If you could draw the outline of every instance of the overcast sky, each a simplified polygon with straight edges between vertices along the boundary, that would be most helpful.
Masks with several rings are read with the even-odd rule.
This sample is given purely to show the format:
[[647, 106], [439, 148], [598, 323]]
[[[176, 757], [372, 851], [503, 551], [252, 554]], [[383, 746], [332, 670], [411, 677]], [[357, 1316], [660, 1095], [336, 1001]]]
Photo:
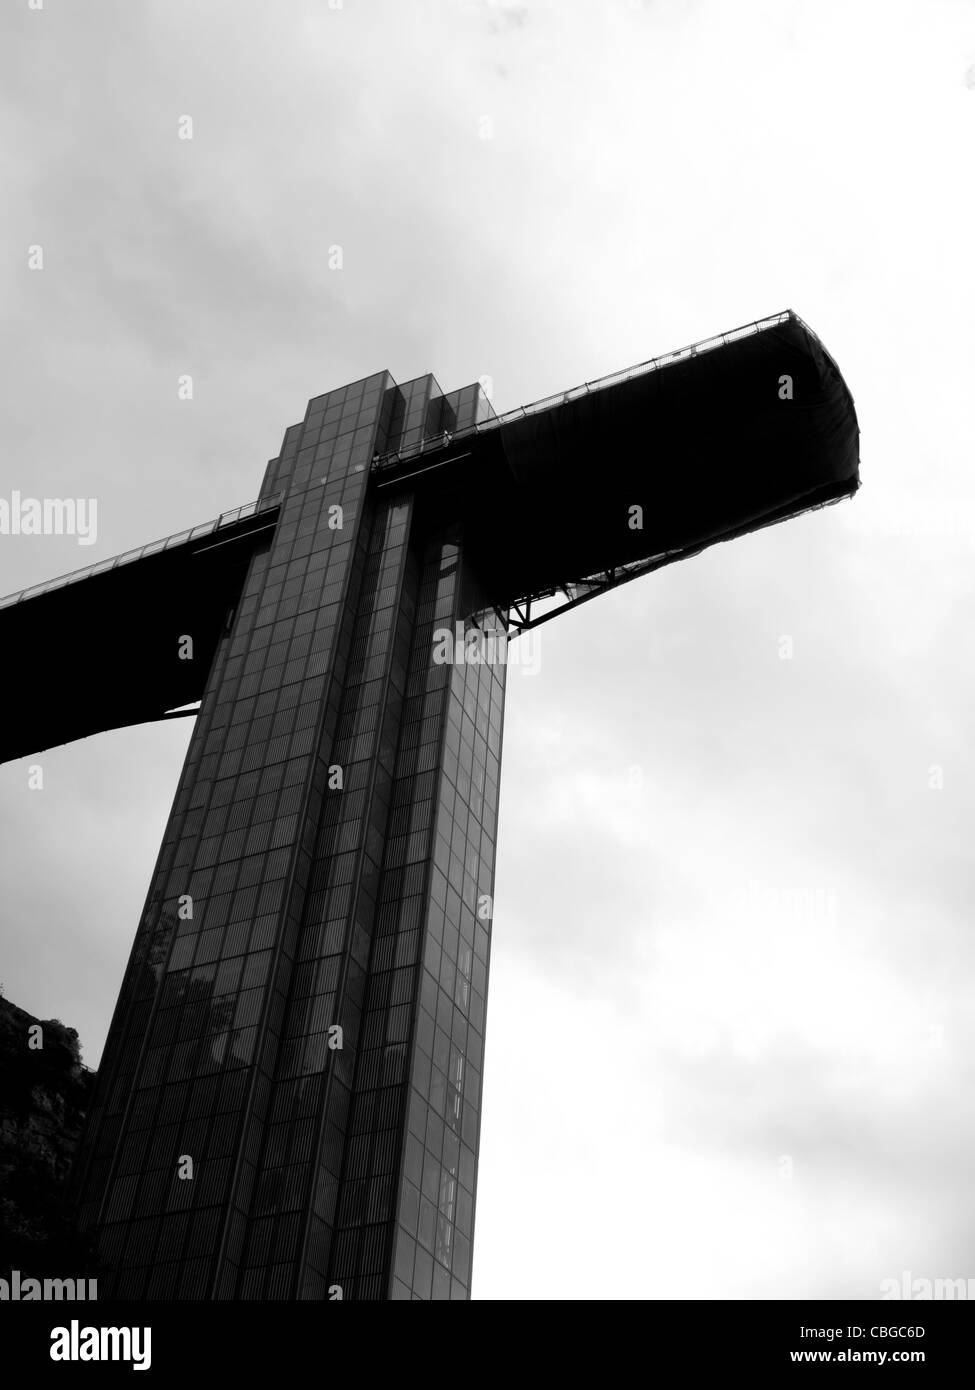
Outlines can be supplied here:
[[[205, 520], [256, 495], [265, 463], [312, 396], [386, 367], [401, 381], [432, 370], [446, 391], [488, 375], [500, 412], [790, 306], [821, 336], [853, 390], [862, 431], [862, 490], [854, 500], [724, 546], [591, 602], [540, 630], [540, 670], [509, 672], [474, 1274], [474, 1297], [878, 1297], [884, 1277], [974, 1277], [972, 901], [973, 505], [975, 5], [966, 0], [566, 0], [521, 5], [440, 0], [211, 0], [11, 1], [0, 16], [2, 495], [97, 498], [98, 543], [80, 548], [72, 537], [0, 536], [0, 592], [9, 592]], [[104, 735], [44, 754], [44, 791], [27, 790], [28, 760], [0, 767], [0, 979], [13, 1002], [79, 1028], [87, 1062], [97, 1064], [191, 730], [181, 721]], [[125, 632], [92, 630], [91, 661]], [[19, 653], [5, 652], [3, 682], [16, 682]], [[177, 399], [180, 375], [193, 375], [193, 401]], [[43, 270], [28, 270], [28, 247], [43, 246]], [[64, 670], [64, 699], [86, 672]]]

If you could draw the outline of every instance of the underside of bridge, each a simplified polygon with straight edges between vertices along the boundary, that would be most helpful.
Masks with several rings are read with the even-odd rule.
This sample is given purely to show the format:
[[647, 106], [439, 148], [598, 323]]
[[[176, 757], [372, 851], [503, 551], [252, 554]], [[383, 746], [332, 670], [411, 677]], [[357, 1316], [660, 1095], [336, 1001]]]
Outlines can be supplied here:
[[[849, 389], [817, 337], [789, 310], [779, 315], [499, 417], [483, 410], [481, 419], [451, 431], [444, 406], [433, 399], [411, 444], [382, 451], [388, 440], [378, 439], [368, 484], [377, 497], [409, 492], [430, 516], [462, 523], [469, 555], [484, 578], [494, 610], [506, 612], [512, 634], [608, 590], [717, 543], [852, 495], [859, 485], [857, 422]], [[273, 494], [209, 523], [0, 601], [0, 634], [17, 663], [4, 691], [8, 715], [0, 736], [0, 763], [116, 727], [158, 719], [201, 698], [221, 631], [231, 621], [253, 554], [269, 542], [279, 514], [280, 497]], [[190, 660], [184, 638], [194, 641]]]

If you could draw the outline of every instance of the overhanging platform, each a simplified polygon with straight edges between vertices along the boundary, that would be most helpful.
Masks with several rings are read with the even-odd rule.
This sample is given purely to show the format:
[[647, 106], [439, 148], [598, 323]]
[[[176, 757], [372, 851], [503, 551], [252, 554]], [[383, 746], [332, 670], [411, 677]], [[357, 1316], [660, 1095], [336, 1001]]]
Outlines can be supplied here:
[[[496, 608], [510, 612], [510, 631], [526, 629], [624, 582], [724, 541], [853, 494], [859, 486], [859, 431], [852, 397], [837, 367], [814, 333], [791, 310], [463, 430], [425, 440], [404, 450], [376, 453], [368, 485], [379, 493], [412, 493], [423, 526], [460, 522], [469, 554]], [[269, 497], [196, 528], [0, 601], [0, 633], [10, 654], [0, 763], [108, 729], [156, 719], [202, 697], [214, 652], [256, 549], [266, 543], [277, 521], [280, 497]], [[194, 660], [179, 659], [179, 638], [193, 636]]]

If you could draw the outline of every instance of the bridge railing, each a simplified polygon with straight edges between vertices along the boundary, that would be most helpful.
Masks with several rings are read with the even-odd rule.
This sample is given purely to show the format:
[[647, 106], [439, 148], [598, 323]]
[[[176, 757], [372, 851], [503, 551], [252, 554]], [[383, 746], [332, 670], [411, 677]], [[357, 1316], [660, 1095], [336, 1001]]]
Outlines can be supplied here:
[[563, 405], [580, 397], [624, 382], [728, 344], [778, 325], [790, 319], [796, 319], [811, 333], [792, 310], [785, 311], [753, 322], [578, 386], [509, 411], [456, 431], [443, 431], [400, 449], [375, 454], [373, 462], [373, 470], [382, 470], [465, 439], [491, 431], [511, 422]]
[[277, 506], [283, 494], [279, 492], [222, 513], [215, 519], [116, 556], [111, 557], [92, 565], [40, 583], [0, 599], [0, 609], [60, 588], [209, 534]]

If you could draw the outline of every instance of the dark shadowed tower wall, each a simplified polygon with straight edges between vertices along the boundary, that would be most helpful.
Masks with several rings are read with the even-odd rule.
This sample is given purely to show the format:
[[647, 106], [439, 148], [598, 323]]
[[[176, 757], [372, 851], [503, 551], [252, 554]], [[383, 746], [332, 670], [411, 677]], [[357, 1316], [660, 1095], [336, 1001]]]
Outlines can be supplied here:
[[449, 427], [462, 428], [491, 410], [476, 385], [444, 397], [430, 375], [399, 387], [384, 372], [313, 400], [268, 468], [261, 495], [283, 491], [280, 518], [250, 570], [215, 657], [108, 1039], [76, 1181], [85, 1228], [95, 1228], [111, 1275], [99, 1286], [104, 1296], [198, 1299], [324, 1299], [338, 1285], [346, 1299], [469, 1297], [504, 692], [504, 664], [438, 663], [435, 633], [471, 619], [494, 626], [458, 526], [403, 486], [381, 489], [369, 472], [373, 455]]

